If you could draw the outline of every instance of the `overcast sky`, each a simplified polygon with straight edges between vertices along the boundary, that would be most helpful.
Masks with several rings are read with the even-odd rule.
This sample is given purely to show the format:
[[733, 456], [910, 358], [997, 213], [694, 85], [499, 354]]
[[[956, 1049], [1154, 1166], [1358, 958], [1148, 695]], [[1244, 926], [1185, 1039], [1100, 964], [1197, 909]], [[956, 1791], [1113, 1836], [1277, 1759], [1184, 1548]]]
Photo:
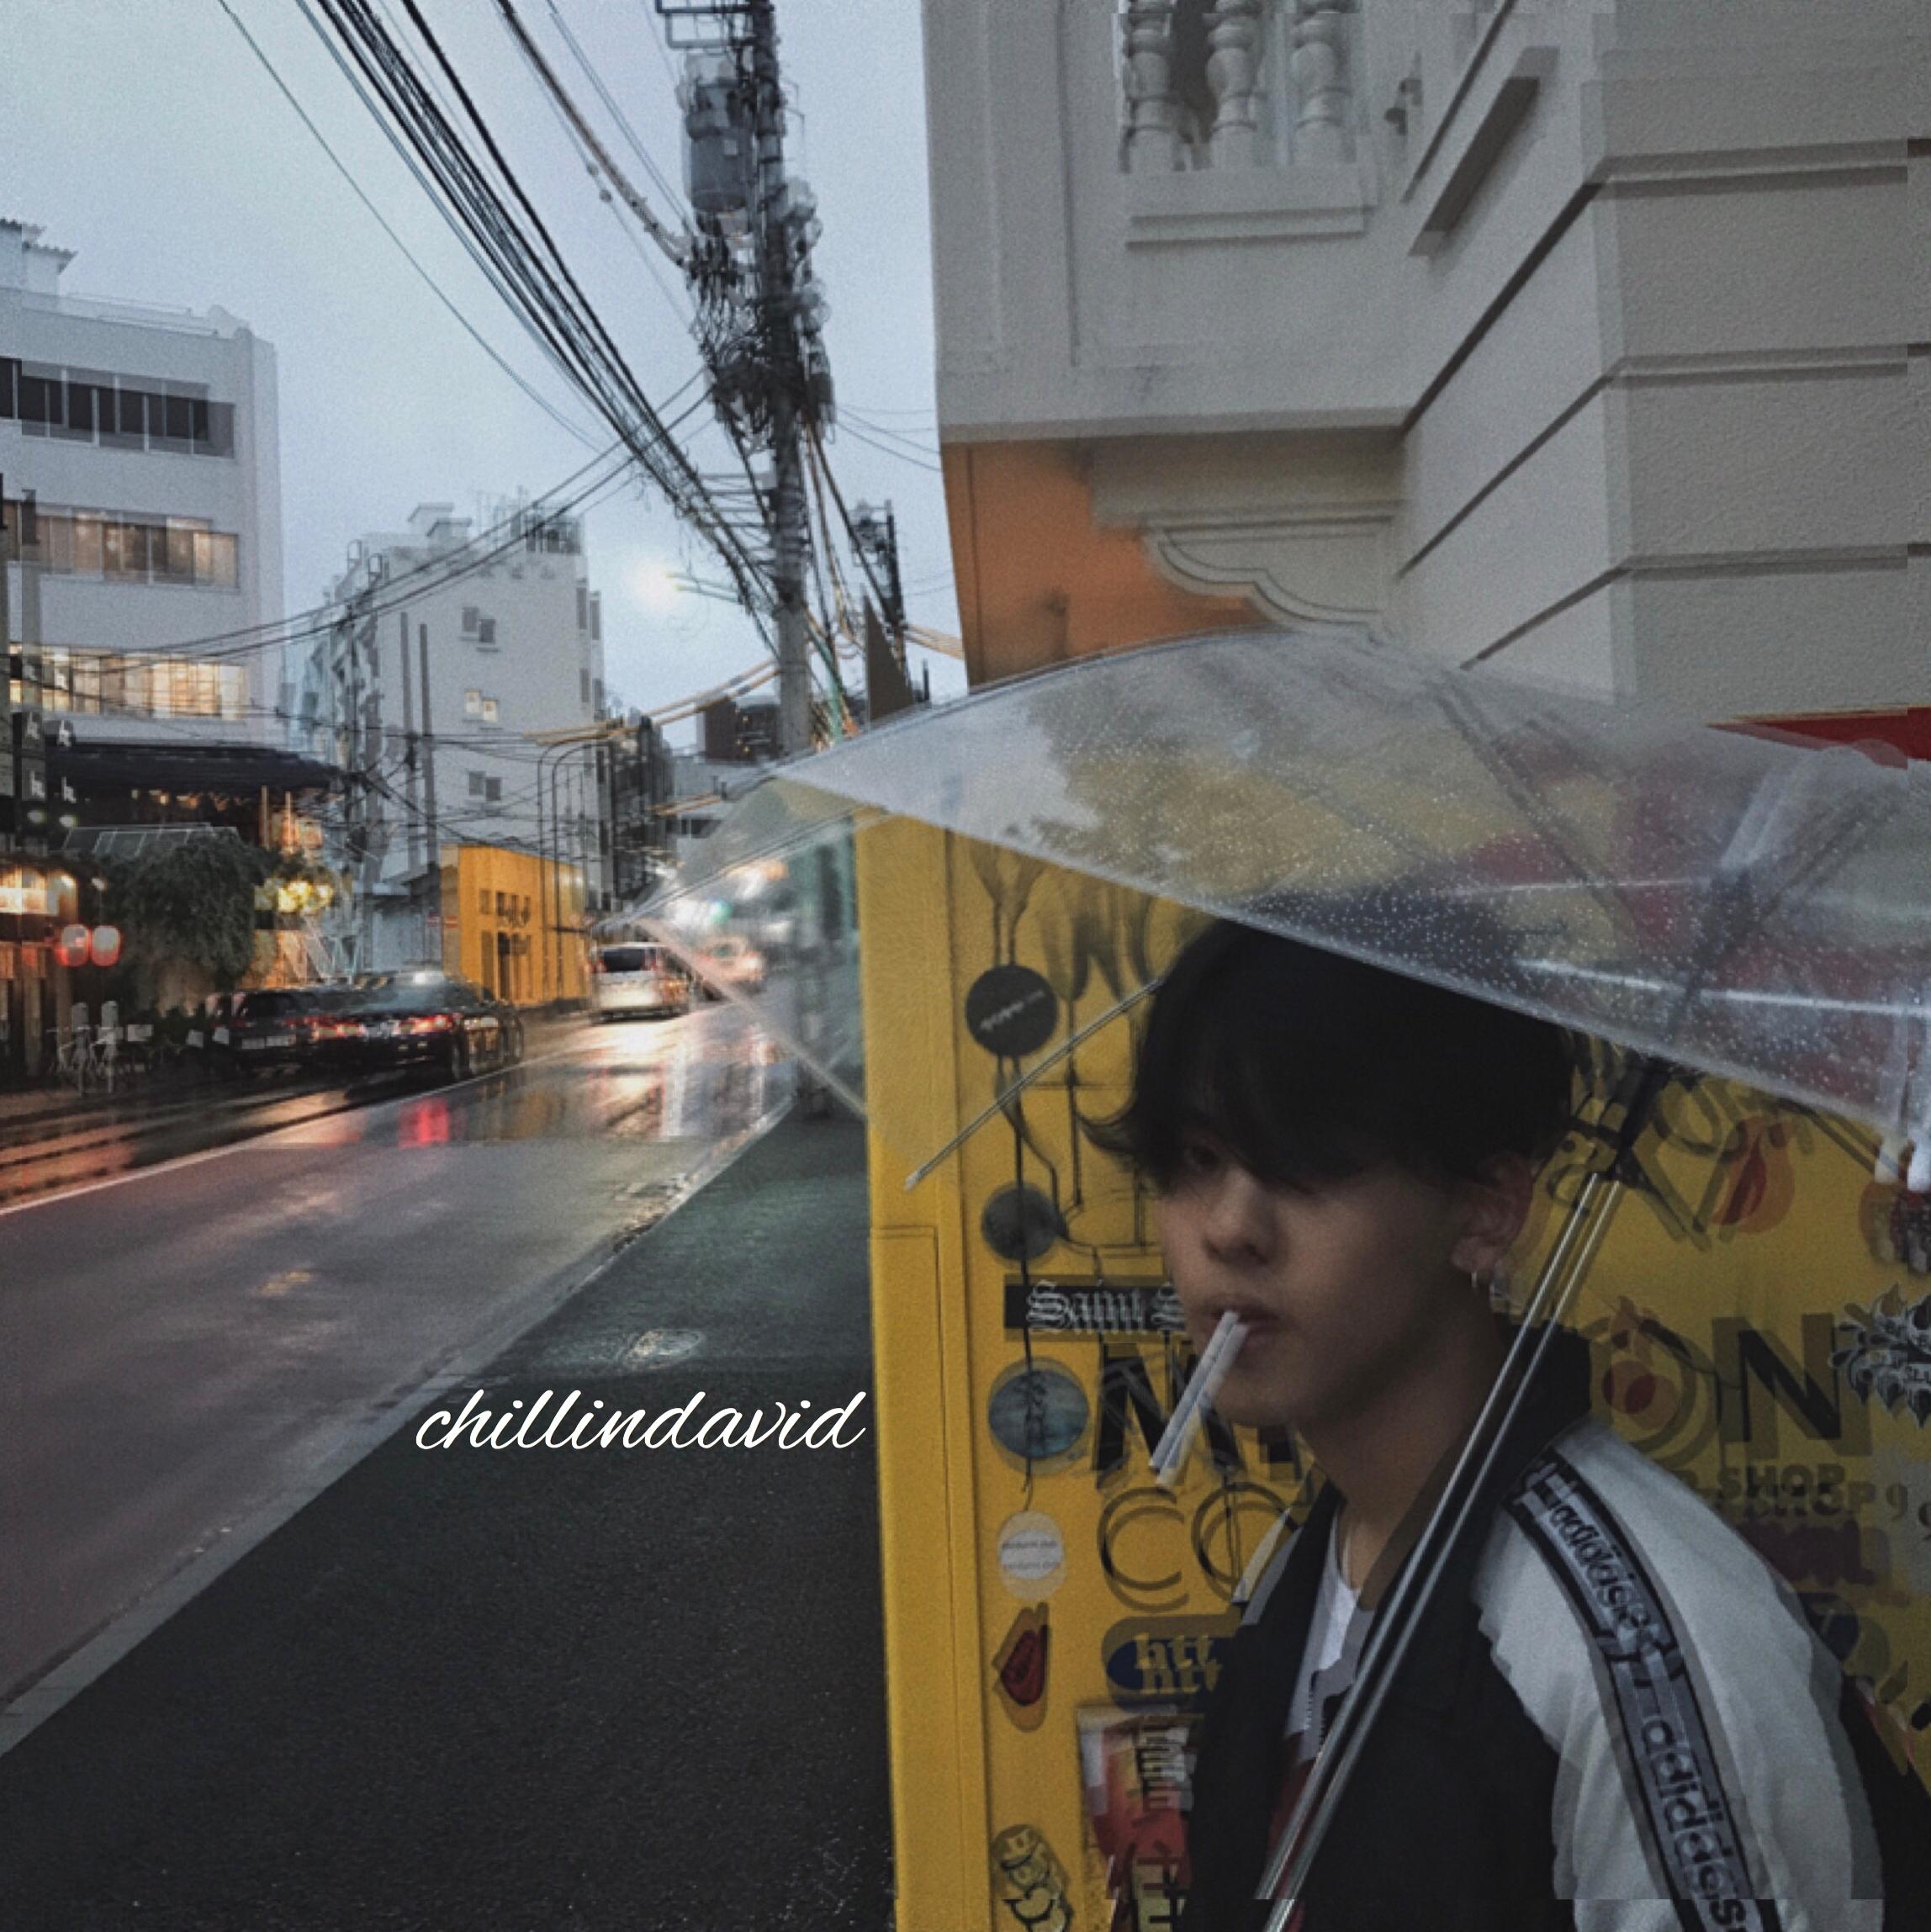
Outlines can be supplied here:
[[[318, 602], [355, 537], [399, 526], [416, 504], [542, 492], [584, 464], [592, 450], [548, 417], [462, 330], [345, 183], [216, 0], [3, 0], [8, 54], [0, 62], [0, 215], [44, 226], [46, 242], [75, 251], [63, 292], [234, 313], [275, 346], [278, 359], [287, 597], [292, 610]], [[958, 629], [935, 450], [928, 212], [918, 0], [778, 0], [781, 60], [797, 106], [787, 158], [815, 188], [824, 230], [815, 259], [833, 310], [827, 335], [844, 421], [831, 453], [847, 501], [891, 500], [913, 617], [949, 633]], [[425, 12], [576, 274], [654, 402], [673, 395], [698, 368], [677, 274], [629, 218], [606, 203], [509, 39], [493, 0], [420, 0]], [[471, 324], [599, 449], [611, 440], [473, 267], [331, 61], [294, 0], [230, 0], [236, 15], [371, 200]], [[627, 490], [590, 513], [591, 581], [603, 592], [607, 678], [622, 701], [650, 709], [759, 663], [764, 653], [746, 619], [727, 604], [666, 593], [666, 568], [717, 573], [660, 502]], [[560, 13], [661, 172], [681, 188], [680, 126], [670, 64], [652, 0], [516, 0], [520, 16], [648, 197], [657, 197], [558, 31]], [[701, 468], [724, 469], [728, 447], [702, 411], [684, 426]], [[958, 666], [914, 652], [931, 664], [934, 692], [963, 688]], [[374, 0], [394, 28], [405, 19], [399, 0]]]

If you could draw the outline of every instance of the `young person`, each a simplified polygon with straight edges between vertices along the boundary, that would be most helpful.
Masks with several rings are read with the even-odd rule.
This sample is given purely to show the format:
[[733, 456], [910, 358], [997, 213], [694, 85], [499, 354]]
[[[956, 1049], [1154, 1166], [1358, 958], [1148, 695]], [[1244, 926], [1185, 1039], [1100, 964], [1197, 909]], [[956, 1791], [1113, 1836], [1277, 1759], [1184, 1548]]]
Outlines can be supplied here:
[[[1525, 1223], [1537, 1171], [1570, 1125], [1576, 1059], [1567, 1035], [1527, 1016], [1225, 922], [1187, 945], [1154, 998], [1126, 1109], [1089, 1132], [1150, 1179], [1167, 1263], [1197, 1348], [1232, 1310], [1247, 1334], [1216, 1405], [1234, 1423], [1293, 1427], [1327, 1479], [1304, 1525], [1278, 1551], [1249, 1601], [1202, 1728], [1189, 1827], [1192, 1880], [1181, 1932], [1248, 1932], [1267, 1915], [1256, 1897], [1270, 1847], [1304, 1781], [1385, 1597], [1503, 1365], [1508, 1340], [1487, 1286]], [[1304, 1888], [1298, 1932], [1627, 1932], [1734, 1926], [1794, 1932], [1891, 1932], [1931, 1924], [1931, 1800], [1882, 1744], [1875, 1719], [1807, 1628], [1790, 1591], [1690, 1490], [1590, 1417], [1587, 1347], [1559, 1331], [1519, 1407], [1475, 1519], [1425, 1611]]]

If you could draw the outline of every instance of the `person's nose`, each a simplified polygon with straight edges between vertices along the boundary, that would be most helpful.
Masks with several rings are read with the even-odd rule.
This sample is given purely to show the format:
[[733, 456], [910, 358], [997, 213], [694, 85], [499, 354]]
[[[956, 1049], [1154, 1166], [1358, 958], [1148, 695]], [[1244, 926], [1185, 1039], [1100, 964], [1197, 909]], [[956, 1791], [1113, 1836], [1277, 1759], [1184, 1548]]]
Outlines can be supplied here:
[[1238, 1267], [1263, 1264], [1272, 1258], [1278, 1237], [1272, 1202], [1265, 1185], [1239, 1165], [1230, 1163], [1219, 1178], [1202, 1230], [1203, 1242], [1211, 1257], [1225, 1266]]

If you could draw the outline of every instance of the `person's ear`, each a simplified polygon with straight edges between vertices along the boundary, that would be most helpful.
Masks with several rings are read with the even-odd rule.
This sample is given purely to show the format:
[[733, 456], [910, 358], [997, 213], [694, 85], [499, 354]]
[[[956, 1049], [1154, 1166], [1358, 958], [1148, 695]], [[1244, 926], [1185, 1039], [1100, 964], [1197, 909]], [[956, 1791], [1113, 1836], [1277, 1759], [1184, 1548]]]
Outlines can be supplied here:
[[1484, 1276], [1495, 1270], [1508, 1252], [1527, 1220], [1533, 1198], [1536, 1169], [1526, 1157], [1515, 1153], [1496, 1156], [1484, 1164], [1477, 1178], [1458, 1184], [1462, 1228], [1451, 1253], [1452, 1264], [1463, 1273]]

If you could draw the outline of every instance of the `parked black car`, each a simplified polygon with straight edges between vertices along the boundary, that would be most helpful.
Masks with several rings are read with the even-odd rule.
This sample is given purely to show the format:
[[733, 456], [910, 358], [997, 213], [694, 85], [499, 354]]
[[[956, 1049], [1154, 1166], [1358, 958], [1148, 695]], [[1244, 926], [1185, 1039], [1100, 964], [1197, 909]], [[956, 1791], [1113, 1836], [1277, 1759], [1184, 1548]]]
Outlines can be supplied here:
[[307, 1059], [304, 1020], [313, 1006], [312, 988], [262, 988], [210, 996], [203, 1006], [202, 1029], [213, 1066], [232, 1072], [290, 1068]]
[[356, 1067], [366, 1071], [430, 1067], [458, 1080], [513, 1065], [523, 1057], [522, 1024], [514, 1008], [495, 999], [466, 980], [427, 970], [388, 976], [384, 982], [355, 992], [332, 1020], [343, 1034], [341, 1043]]

